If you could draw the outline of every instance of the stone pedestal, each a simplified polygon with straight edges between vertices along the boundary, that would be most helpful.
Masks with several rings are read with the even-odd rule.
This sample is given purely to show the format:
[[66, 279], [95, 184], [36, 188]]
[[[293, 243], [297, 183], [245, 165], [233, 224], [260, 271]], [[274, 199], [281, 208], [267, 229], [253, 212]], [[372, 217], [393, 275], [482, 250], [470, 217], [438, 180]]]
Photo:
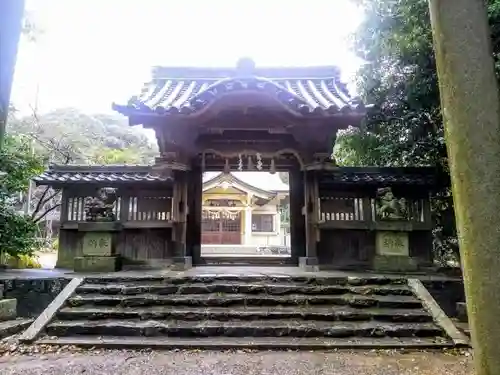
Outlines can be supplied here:
[[309, 272], [315, 272], [319, 271], [319, 262], [317, 257], [300, 257], [299, 260], [299, 268], [304, 271]]
[[17, 300], [15, 299], [0, 299], [0, 321], [12, 320], [17, 318]]
[[192, 268], [192, 257], [188, 256], [184, 257], [175, 257], [173, 260], [172, 264], [171, 269], [177, 271], [181, 271], [186, 270]]
[[121, 270], [121, 262], [119, 256], [116, 256], [115, 249], [115, 245], [117, 233], [122, 229], [120, 223], [116, 222], [86, 222], [78, 224], [78, 229], [82, 234], [81, 243], [83, 256], [74, 258], [74, 268], [75, 272], [114, 272]]
[[376, 234], [376, 255], [374, 259], [373, 267], [376, 271], [395, 272], [416, 271], [418, 268], [418, 264], [417, 259], [410, 257], [409, 242], [409, 233], [402, 231], [378, 231]]

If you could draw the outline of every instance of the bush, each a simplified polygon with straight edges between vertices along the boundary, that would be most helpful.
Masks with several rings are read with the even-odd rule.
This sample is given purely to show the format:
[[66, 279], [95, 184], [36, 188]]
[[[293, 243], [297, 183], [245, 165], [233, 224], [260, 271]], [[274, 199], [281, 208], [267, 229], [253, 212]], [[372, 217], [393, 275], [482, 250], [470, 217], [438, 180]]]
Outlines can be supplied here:
[[41, 268], [41, 264], [39, 263], [37, 258], [33, 256], [23, 255], [18, 256], [20, 257], [10, 256], [6, 256], [5, 264], [8, 268], [13, 269], [37, 269]]
[[39, 159], [31, 155], [29, 144], [20, 139], [11, 137], [7, 137], [4, 144], [0, 148], [0, 249], [4, 255], [17, 256], [24, 255], [31, 256], [38, 246], [37, 235], [37, 225], [32, 217], [19, 213], [16, 208], [16, 204], [18, 204], [17, 197], [28, 188], [30, 179], [39, 173], [43, 170], [43, 166]]

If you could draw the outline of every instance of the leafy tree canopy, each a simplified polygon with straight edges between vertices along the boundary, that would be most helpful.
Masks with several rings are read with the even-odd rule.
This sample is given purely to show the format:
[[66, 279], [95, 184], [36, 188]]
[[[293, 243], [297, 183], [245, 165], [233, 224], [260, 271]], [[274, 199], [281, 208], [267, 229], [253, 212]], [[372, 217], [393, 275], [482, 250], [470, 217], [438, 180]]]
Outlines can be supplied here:
[[[338, 163], [342, 165], [417, 166], [425, 165], [440, 166], [447, 171], [447, 159], [440, 105], [437, 74], [435, 62], [428, 4], [427, 0], [353, 0], [365, 11], [365, 18], [352, 39], [352, 49], [366, 62], [358, 73], [358, 91], [365, 101], [375, 106], [360, 129], [349, 129], [339, 134], [335, 148], [335, 155]], [[493, 54], [498, 72], [500, 73], [500, 0], [488, 0], [489, 19], [492, 30]]]
[[[447, 172], [448, 168], [437, 76], [428, 4], [427, 0], [354, 0], [365, 11], [365, 18], [352, 39], [352, 48], [365, 62], [358, 74], [358, 91], [366, 103], [373, 104], [374, 108], [360, 129], [351, 128], [339, 133], [334, 149], [334, 154], [338, 164], [352, 166], [436, 166]], [[450, 189], [444, 189], [433, 199], [433, 211], [436, 222], [435, 239], [436, 256], [444, 261], [451, 252], [457, 258], [458, 249]], [[489, 19], [492, 32], [493, 51], [497, 72], [500, 73], [500, 0], [488, 0]]]
[[41, 115], [28, 116], [20, 118], [14, 115], [10, 120], [7, 131], [14, 135], [29, 135], [35, 140], [34, 145], [36, 154], [45, 156], [53, 163], [62, 163], [105, 164], [121, 163], [138, 164], [151, 162], [157, 154], [157, 147], [153, 140], [140, 128], [129, 127], [125, 117], [112, 114], [86, 114], [74, 108], [63, 108]]

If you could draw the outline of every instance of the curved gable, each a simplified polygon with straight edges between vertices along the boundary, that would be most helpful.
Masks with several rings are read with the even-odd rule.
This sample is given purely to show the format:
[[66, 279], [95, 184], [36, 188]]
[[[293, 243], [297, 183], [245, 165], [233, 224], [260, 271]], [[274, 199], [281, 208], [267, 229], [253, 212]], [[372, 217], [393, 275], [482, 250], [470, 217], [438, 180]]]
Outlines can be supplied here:
[[231, 187], [239, 191], [259, 197], [268, 200], [273, 198], [276, 196], [276, 192], [263, 190], [249, 184], [239, 179], [232, 174], [221, 173], [203, 182], [203, 191], [205, 192], [219, 186], [223, 186], [225, 182]]

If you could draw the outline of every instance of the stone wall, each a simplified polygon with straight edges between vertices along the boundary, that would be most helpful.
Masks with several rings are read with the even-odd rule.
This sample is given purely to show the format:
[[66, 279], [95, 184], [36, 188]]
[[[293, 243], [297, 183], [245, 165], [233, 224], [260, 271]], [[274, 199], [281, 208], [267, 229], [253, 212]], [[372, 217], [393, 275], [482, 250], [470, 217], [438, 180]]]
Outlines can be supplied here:
[[10, 279], [0, 279], [0, 284], [4, 289], [4, 298], [13, 298], [17, 299], [17, 309], [18, 317], [33, 318], [37, 317], [53, 300], [69, 282], [71, 278], [32, 278], [26, 279], [14, 278]]
[[457, 302], [465, 302], [465, 296], [463, 280], [459, 280], [437, 281], [426, 281], [422, 280], [422, 282], [440, 306], [449, 317], [457, 317]]

